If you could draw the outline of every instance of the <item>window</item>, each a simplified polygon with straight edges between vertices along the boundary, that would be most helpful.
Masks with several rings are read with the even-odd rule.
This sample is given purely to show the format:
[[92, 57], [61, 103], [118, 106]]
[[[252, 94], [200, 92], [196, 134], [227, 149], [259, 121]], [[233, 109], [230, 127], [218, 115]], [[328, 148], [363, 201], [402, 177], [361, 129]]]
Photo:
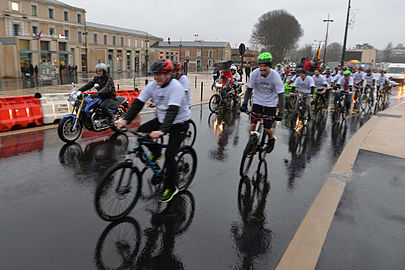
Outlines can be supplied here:
[[144, 41], [142, 39], [141, 44], [142, 49], [144, 46]]
[[104, 45], [107, 45], [107, 35], [104, 35]]
[[129, 37], [127, 41], [128, 43], [128, 47], [131, 47], [131, 39]]
[[201, 51], [199, 50], [197, 50], [197, 54], [196, 55], [197, 57], [201, 57]]
[[124, 37], [121, 37], [121, 45], [123, 48], [124, 44]]
[[19, 11], [20, 9], [19, 3], [17, 2], [11, 2], [11, 9], [14, 11]]
[[116, 44], [116, 36], [113, 36], [113, 46], [117, 45]]
[[37, 34], [38, 32], [38, 27], [36, 26], [32, 26], [32, 32], [33, 34]]
[[69, 38], [69, 30], [64, 30], [65, 39], [68, 40]]
[[54, 28], [49, 28], [49, 35], [54, 35], [55, 33], [55, 32]]
[[208, 52], [208, 57], [211, 58], [213, 57], [213, 52], [214, 51], [210, 50]]
[[138, 47], [138, 41], [139, 40], [135, 39], [135, 47]]
[[78, 43], [82, 43], [82, 32], [80, 31], [78, 31]]
[[17, 24], [13, 24], [13, 34], [14, 36], [18, 36], [19, 34], [19, 25]]
[[31, 15], [33, 16], [37, 16], [37, 6], [35, 5], [31, 5]]
[[69, 16], [67, 11], [64, 11], [64, 20], [67, 21], [68, 21], [68, 18]]
[[190, 51], [188, 50], [185, 51], [185, 56], [188, 57], [190, 56]]
[[48, 17], [50, 18], [54, 18], [54, 10], [51, 8], [49, 8], [48, 11]]
[[97, 44], [97, 34], [94, 34], [93, 38], [94, 36], [94, 44]]
[[81, 23], [81, 14], [77, 14], [77, 22], [80, 23]]

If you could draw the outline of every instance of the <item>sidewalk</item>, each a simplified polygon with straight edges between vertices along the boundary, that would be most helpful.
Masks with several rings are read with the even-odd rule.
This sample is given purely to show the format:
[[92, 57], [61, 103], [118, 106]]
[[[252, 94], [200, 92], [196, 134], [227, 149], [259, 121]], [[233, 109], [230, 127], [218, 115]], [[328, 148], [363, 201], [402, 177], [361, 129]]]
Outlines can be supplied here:
[[[395, 263], [387, 268], [388, 264], [379, 265], [361, 263], [368, 258], [373, 262], [378, 261], [378, 256], [386, 261], [403, 262], [402, 256], [398, 257], [398, 253], [392, 250], [403, 250], [404, 246], [405, 216], [403, 193], [399, 196], [386, 191], [391, 189], [380, 185], [386, 185], [390, 186], [393, 182], [398, 188], [405, 187], [404, 170], [405, 160], [405, 100], [403, 99], [395, 105], [371, 118], [352, 138], [345, 147], [328, 178], [307, 213], [279, 263], [277, 269], [338, 269], [356, 268], [361, 269], [390, 269], [399, 269]], [[359, 205], [368, 205], [364, 200], [371, 194], [375, 194], [370, 199], [375, 202], [372, 207], [358, 208]], [[343, 220], [348, 210], [351, 218], [344, 226], [335, 223]], [[400, 240], [398, 246], [387, 249], [388, 243], [396, 238]], [[374, 236], [375, 230], [367, 230], [371, 227], [377, 227], [381, 228], [379, 237]], [[400, 205], [393, 210], [377, 202], [390, 201], [390, 208]], [[353, 199], [353, 189], [358, 195], [352, 204], [347, 202], [348, 198]], [[378, 215], [386, 217], [378, 219], [369, 218], [365, 219], [357, 218], [361, 216], [373, 217]], [[356, 240], [364, 242], [357, 245], [357, 251], [353, 246]], [[385, 191], [383, 198], [377, 196], [381, 189]], [[395, 164], [387, 170], [387, 164]], [[357, 222], [367, 226], [356, 226]], [[321, 255], [321, 259], [317, 267], [318, 260]], [[356, 237], [361, 233], [363, 237]], [[326, 253], [320, 253], [325, 249]]]

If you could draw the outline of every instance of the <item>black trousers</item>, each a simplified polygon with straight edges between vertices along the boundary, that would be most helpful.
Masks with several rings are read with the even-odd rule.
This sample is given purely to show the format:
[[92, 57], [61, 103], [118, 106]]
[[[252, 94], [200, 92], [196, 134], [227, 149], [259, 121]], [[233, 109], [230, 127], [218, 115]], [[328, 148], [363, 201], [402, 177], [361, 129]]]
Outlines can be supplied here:
[[109, 117], [111, 119], [113, 118], [113, 114], [110, 110], [109, 107], [113, 105], [116, 101], [115, 99], [111, 98], [106, 98], [108, 99], [104, 99], [100, 106], [100, 108], [105, 116]]
[[[186, 135], [189, 125], [189, 121], [177, 124], [173, 124], [169, 132], [169, 141], [166, 149], [165, 156], [165, 163], [164, 167], [166, 170], [166, 177], [165, 181], [164, 186], [169, 189], [174, 189], [177, 184], [177, 166], [175, 158], [178, 151]], [[138, 130], [140, 132], [150, 132], [159, 130], [161, 125], [157, 118], [149, 121], [139, 127]], [[148, 147], [152, 153], [157, 155], [161, 151], [161, 147], [158, 145], [148, 145]]]

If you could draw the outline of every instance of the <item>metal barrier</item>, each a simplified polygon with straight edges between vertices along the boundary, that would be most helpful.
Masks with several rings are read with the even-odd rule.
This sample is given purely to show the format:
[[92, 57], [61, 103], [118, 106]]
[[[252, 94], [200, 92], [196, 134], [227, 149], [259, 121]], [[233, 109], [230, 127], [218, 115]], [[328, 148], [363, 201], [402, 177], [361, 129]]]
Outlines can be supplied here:
[[58, 120], [62, 119], [64, 115], [68, 114], [71, 110], [71, 106], [68, 101], [69, 93], [59, 93], [57, 94], [45, 94], [40, 98], [42, 110], [43, 114], [44, 124], [50, 124], [54, 123]]

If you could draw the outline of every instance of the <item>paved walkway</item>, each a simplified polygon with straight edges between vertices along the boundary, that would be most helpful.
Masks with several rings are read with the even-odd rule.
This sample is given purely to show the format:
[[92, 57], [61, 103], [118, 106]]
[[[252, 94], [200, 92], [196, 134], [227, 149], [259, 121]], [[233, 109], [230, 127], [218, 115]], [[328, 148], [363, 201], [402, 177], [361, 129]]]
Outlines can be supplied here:
[[399, 95], [397, 104], [371, 118], [352, 138], [347, 144], [335, 165], [331, 173], [307, 213], [279, 263], [276, 269], [286, 269], [291, 270], [298, 269], [302, 270], [309, 269], [315, 269], [324, 244], [325, 240], [346, 186], [348, 182], [352, 180], [352, 171], [360, 150], [363, 150], [399, 158], [405, 158], [405, 98]]

